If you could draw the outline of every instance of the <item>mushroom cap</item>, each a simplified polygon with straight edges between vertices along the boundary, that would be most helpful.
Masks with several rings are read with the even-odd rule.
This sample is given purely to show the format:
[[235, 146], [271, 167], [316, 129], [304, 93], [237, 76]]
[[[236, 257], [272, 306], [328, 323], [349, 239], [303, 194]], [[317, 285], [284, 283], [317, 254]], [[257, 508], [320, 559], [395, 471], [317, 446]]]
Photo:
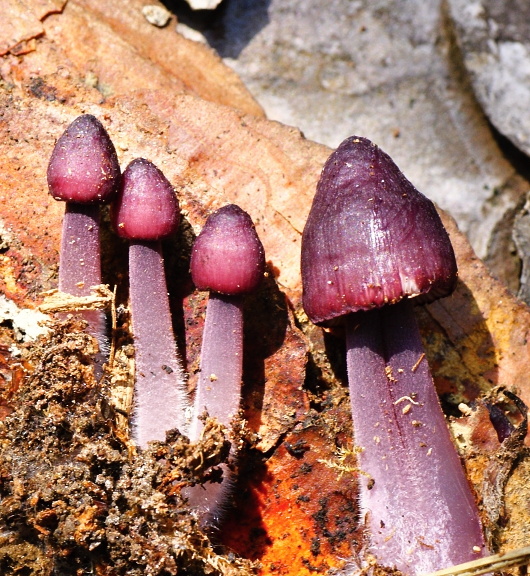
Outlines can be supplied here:
[[456, 285], [457, 267], [454, 252], [448, 235], [432, 202], [413, 187], [388, 155], [367, 139], [354, 136], [344, 141], [330, 157], [324, 166], [302, 238], [302, 260], [303, 306], [310, 320], [319, 325], [350, 312], [375, 308], [409, 297], [420, 296], [426, 302], [450, 294]]
[[254, 291], [262, 280], [265, 266], [264, 249], [249, 215], [236, 205], [231, 204], [221, 208], [209, 216], [202, 231], [196, 239], [193, 246], [190, 266], [192, 278], [195, 285], [199, 290], [211, 290], [222, 294], [233, 295], [244, 294]]
[[48, 185], [50, 194], [56, 199], [75, 203], [92, 204], [109, 202], [116, 191], [120, 175], [120, 170], [116, 151], [107, 132], [98, 119], [91, 115], [87, 114], [78, 117], [72, 122], [58, 140], [52, 152], [47, 172]]
[[113, 205], [111, 216], [114, 228], [119, 236], [130, 240], [155, 241], [168, 236], [175, 232], [178, 227], [180, 219], [180, 213], [178, 201], [172, 186], [161, 171], [151, 162], [142, 158], [137, 158], [128, 165], [123, 174], [117, 197]]

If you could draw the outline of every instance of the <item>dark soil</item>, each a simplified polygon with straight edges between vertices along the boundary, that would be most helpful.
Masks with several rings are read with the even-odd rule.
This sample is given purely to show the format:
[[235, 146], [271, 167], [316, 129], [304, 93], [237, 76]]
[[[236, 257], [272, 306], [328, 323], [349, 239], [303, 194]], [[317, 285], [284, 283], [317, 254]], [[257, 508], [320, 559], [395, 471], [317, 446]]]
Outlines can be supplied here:
[[253, 573], [252, 563], [219, 552], [200, 529], [196, 518], [180, 494], [182, 487], [201, 482], [217, 473], [216, 465], [227, 460], [230, 447], [223, 428], [209, 419], [202, 441], [193, 445], [177, 431], [168, 432], [166, 442], [152, 443], [147, 450], [137, 451], [118, 424], [119, 415], [111, 402], [108, 384], [112, 379], [108, 373], [99, 384], [95, 379], [91, 360], [96, 350], [94, 339], [83, 332], [83, 324], [71, 320], [55, 324], [49, 336], [27, 352], [27, 374], [9, 403], [13, 410], [0, 423], [0, 575], [69, 576], [90, 574], [115, 576], [218, 575], [244, 575]]

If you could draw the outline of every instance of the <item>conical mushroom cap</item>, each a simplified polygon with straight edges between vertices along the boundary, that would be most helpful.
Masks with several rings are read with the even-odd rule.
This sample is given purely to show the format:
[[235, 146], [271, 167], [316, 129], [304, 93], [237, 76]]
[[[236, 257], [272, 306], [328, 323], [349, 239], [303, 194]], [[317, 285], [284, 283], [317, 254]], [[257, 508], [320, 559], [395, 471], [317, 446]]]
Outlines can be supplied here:
[[421, 296], [429, 301], [450, 294], [454, 289], [457, 277], [456, 260], [448, 235], [432, 202], [415, 189], [388, 155], [367, 139], [354, 136], [344, 141], [330, 157], [324, 166], [302, 238], [302, 262], [303, 306], [309, 318], [315, 323], [320, 324], [347, 313], [375, 308], [409, 297]]
[[120, 170], [116, 152], [108, 134], [100, 122], [93, 115], [85, 114], [75, 119], [57, 141], [51, 156], [47, 172], [48, 185], [50, 194], [57, 200], [86, 204], [92, 204], [109, 202], [115, 194], [120, 176]]
[[221, 208], [209, 216], [202, 231], [197, 238], [193, 246], [190, 265], [193, 282], [199, 290], [211, 290], [228, 295], [235, 295], [249, 293], [257, 288], [263, 277], [265, 262], [263, 246], [257, 234], [253, 223], [249, 215], [236, 205], [231, 204]]
[[128, 165], [123, 174], [122, 181], [116, 200], [112, 208], [112, 217], [113, 225], [118, 235], [129, 240], [154, 241], [164, 238], [174, 233], [178, 227], [180, 220], [180, 211], [178, 201], [173, 188], [162, 172], [151, 162], [142, 158], [137, 158]]

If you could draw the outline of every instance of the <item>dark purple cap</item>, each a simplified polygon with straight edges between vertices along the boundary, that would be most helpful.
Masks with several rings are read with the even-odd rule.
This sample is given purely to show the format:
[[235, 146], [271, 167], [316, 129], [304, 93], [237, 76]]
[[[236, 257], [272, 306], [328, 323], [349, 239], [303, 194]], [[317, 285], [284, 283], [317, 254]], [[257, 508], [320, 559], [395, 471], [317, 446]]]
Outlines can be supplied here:
[[191, 274], [194, 283], [199, 290], [210, 290], [224, 294], [233, 295], [248, 293], [256, 289], [263, 278], [265, 263], [263, 246], [257, 234], [253, 223], [249, 215], [236, 205], [226, 205], [209, 216], [203, 229], [195, 241], [192, 251], [191, 260]]
[[415, 189], [402, 173], [390, 157], [367, 139], [353, 136], [344, 141], [330, 157], [324, 166], [302, 238], [302, 260], [303, 306], [310, 320], [319, 324], [351, 312], [370, 309], [397, 302], [405, 297], [421, 296], [425, 300], [432, 300], [450, 294], [456, 285], [457, 269], [455, 257], [449, 237], [432, 202]]
[[123, 238], [147, 241], [155, 241], [168, 236], [175, 232], [179, 224], [180, 218], [179, 204], [173, 188], [160, 170], [151, 162], [142, 158], [138, 158], [132, 161], [127, 167], [122, 176], [122, 182], [115, 202], [112, 209], [112, 221], [117, 234]]
[[108, 134], [100, 122], [93, 116], [88, 114], [80, 116], [72, 122], [57, 142], [51, 156], [47, 172], [48, 185], [50, 194], [57, 200], [62, 200], [68, 202], [88, 204], [109, 202], [116, 191], [119, 180], [120, 170], [116, 152]]

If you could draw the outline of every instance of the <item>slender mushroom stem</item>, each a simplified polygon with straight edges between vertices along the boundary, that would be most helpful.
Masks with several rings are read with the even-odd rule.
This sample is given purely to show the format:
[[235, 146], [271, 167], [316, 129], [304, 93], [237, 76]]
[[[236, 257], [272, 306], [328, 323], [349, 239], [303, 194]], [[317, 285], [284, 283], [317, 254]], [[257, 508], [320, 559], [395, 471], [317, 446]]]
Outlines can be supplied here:
[[184, 433], [186, 426], [186, 409], [189, 403], [185, 386], [185, 378], [182, 364], [177, 352], [171, 318], [161, 245], [160, 242], [145, 242], [133, 241], [129, 248], [129, 293], [135, 352], [135, 409], [133, 417], [133, 436], [139, 447], [146, 447], [148, 442], [154, 440], [164, 440], [166, 431], [177, 428]]
[[133, 437], [140, 447], [145, 448], [150, 440], [164, 440], [167, 431], [177, 428], [183, 433], [186, 428], [186, 411], [189, 404], [181, 359], [178, 354], [172, 324], [160, 238], [168, 236], [177, 229], [180, 217], [179, 207], [172, 187], [159, 169], [147, 160], [135, 159], [124, 172], [122, 185], [112, 215], [115, 228], [119, 235], [129, 240], [129, 293], [135, 352], [135, 408], [132, 421]]
[[[59, 290], [74, 296], [88, 296], [92, 287], [101, 284], [100, 225], [100, 205], [111, 200], [115, 193], [119, 182], [120, 172], [116, 151], [105, 129], [97, 119], [90, 115], [83, 115], [74, 120], [56, 143], [49, 163], [47, 176], [50, 194], [56, 199], [65, 201], [66, 205], [60, 254], [59, 275]], [[87, 331], [97, 339], [99, 346], [99, 351], [95, 359], [95, 373], [98, 378], [102, 375], [102, 367], [108, 355], [108, 342], [104, 311], [83, 311], [78, 313], [88, 324]]]
[[[204, 424], [200, 417], [206, 413], [211, 417], [215, 417], [224, 426], [229, 427], [233, 419], [237, 416], [240, 404], [241, 394], [243, 355], [243, 315], [242, 310], [243, 298], [239, 296], [227, 296], [211, 292], [208, 302], [201, 351], [201, 370], [198, 382], [189, 434], [190, 440], [197, 441], [200, 437]], [[217, 525], [221, 520], [226, 508], [226, 503], [233, 490], [234, 476], [230, 466], [222, 464], [223, 478], [221, 483], [209, 483], [203, 486], [196, 486], [186, 489], [185, 494], [191, 506], [199, 512], [202, 526]], [[231, 467], [235, 464], [236, 457], [232, 449], [231, 456]]]
[[[102, 284], [99, 229], [100, 231], [100, 207], [96, 205], [88, 205], [67, 203], [63, 223], [59, 265], [59, 291], [79, 297], [90, 295], [91, 287]], [[98, 377], [102, 375], [102, 366], [108, 356], [109, 346], [106, 328], [106, 317], [104, 312], [100, 310], [86, 310], [78, 313], [87, 323], [87, 332], [97, 339], [99, 347], [99, 351], [95, 358], [95, 370]]]
[[361, 508], [366, 514], [365, 520], [371, 535], [369, 548], [380, 564], [397, 568], [406, 573], [420, 574], [477, 558], [484, 553], [484, 538], [474, 499], [449, 433], [432, 380], [411, 303], [407, 300], [375, 311], [351, 313], [347, 319], [347, 362], [355, 440], [361, 451], [359, 455]]
[[90, 281], [95, 285], [101, 283], [100, 249], [99, 234], [100, 217], [98, 205], [88, 205], [68, 203], [66, 207], [63, 222], [59, 267], [59, 290], [66, 293], [77, 296], [87, 295], [90, 291]]
[[[195, 442], [200, 436], [203, 426], [200, 417], [206, 410], [209, 416], [217, 418], [221, 424], [228, 426], [239, 410], [241, 391], [243, 360], [243, 297], [223, 295], [211, 291], [208, 302], [201, 349], [201, 370], [195, 398], [193, 415], [188, 437]], [[219, 381], [223, 386], [215, 385]]]

